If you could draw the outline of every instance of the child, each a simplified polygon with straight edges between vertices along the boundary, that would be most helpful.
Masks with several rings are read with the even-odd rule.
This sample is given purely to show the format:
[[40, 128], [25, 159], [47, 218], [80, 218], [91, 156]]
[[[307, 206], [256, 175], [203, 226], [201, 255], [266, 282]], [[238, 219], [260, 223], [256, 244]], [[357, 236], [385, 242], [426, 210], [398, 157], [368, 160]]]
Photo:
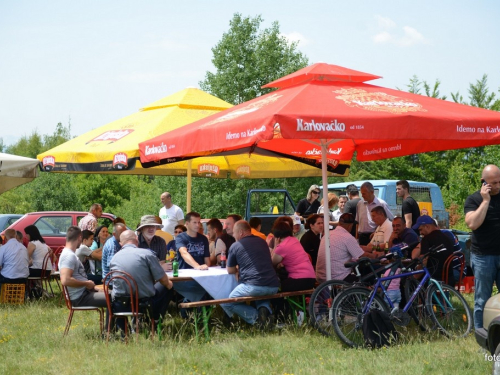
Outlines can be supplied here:
[[[391, 280], [390, 279], [390, 283], [386, 290], [388, 296], [391, 300], [395, 309], [399, 309], [399, 303], [401, 302], [401, 298], [400, 283], [401, 278], [396, 278]], [[384, 273], [384, 277], [388, 277], [391, 270], [392, 269], [389, 269]], [[394, 275], [400, 274], [402, 269], [398, 268], [395, 273]]]
[[75, 254], [85, 267], [87, 274], [88, 279], [94, 281], [95, 285], [99, 285], [102, 284], [102, 275], [96, 269], [96, 263], [92, 256], [93, 251], [88, 246], [92, 246], [94, 238], [94, 233], [89, 230], [82, 230], [82, 243], [80, 247], [76, 250]]

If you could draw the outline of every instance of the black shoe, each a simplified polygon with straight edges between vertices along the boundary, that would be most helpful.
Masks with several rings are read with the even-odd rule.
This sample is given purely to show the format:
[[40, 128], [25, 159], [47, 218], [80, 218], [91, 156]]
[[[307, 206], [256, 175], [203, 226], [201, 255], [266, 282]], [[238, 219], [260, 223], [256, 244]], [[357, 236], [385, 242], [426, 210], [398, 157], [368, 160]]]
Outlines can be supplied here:
[[269, 310], [266, 307], [262, 306], [258, 309], [258, 317], [256, 322], [260, 329], [266, 329], [270, 327], [271, 321], [270, 314]]

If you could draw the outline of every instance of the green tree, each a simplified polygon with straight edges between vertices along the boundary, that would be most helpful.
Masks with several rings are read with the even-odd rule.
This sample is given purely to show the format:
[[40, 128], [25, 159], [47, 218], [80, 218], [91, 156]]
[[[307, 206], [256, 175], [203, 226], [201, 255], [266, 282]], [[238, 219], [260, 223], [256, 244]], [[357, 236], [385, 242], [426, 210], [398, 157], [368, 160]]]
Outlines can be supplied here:
[[271, 91], [273, 89], [262, 89], [261, 86], [308, 65], [308, 60], [297, 48], [298, 42], [288, 42], [286, 38], [280, 34], [278, 21], [273, 22], [272, 26], [259, 32], [260, 26], [263, 20], [261, 16], [253, 18], [236, 13], [230, 23], [230, 30], [223, 34], [221, 40], [212, 48], [213, 56], [212, 62], [216, 69], [215, 73], [207, 72], [204, 80], [199, 82], [201, 89], [233, 104], [237, 104], [247, 101]]

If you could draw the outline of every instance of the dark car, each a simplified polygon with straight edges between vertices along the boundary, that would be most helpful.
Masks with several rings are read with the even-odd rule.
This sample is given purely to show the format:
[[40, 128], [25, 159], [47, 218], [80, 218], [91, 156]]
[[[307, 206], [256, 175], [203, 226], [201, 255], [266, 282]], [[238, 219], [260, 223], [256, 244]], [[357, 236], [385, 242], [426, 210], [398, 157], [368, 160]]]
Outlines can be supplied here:
[[3, 231], [24, 215], [18, 214], [0, 214], [0, 231]]
[[[7, 228], [22, 232], [25, 236], [24, 228], [30, 225], [35, 225], [39, 230], [46, 243], [54, 250], [61, 246], [65, 246], [66, 229], [71, 226], [77, 225], [82, 218], [88, 214], [87, 212], [71, 211], [47, 211], [43, 212], [37, 212], [27, 213], [14, 223]], [[115, 218], [114, 214], [104, 213], [98, 221], [99, 225], [104, 225], [109, 227], [112, 222]], [[4, 232], [3, 230], [1, 234], [3, 236]]]

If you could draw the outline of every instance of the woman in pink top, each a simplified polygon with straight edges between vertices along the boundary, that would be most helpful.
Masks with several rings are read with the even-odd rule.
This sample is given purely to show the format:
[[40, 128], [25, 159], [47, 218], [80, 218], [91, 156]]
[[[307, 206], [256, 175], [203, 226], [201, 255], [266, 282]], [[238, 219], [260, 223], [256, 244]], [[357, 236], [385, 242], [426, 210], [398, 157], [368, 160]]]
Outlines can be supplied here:
[[278, 266], [280, 263], [285, 268], [288, 274], [287, 278], [281, 280], [281, 291], [296, 291], [312, 289], [314, 287], [316, 280], [315, 272], [311, 262], [310, 258], [303, 248], [299, 241], [294, 237], [292, 229], [287, 222], [277, 222], [274, 226], [272, 231], [275, 239], [276, 248], [272, 257], [273, 265]]

